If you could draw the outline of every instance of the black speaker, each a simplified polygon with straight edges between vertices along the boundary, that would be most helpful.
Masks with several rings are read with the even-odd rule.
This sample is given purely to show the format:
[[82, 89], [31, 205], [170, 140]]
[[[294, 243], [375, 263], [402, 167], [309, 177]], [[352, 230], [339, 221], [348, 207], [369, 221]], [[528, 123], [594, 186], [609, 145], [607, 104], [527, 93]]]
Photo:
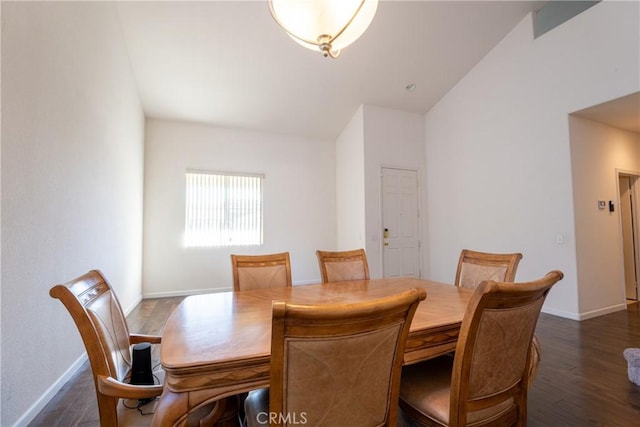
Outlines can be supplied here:
[[140, 385], [154, 385], [154, 381], [151, 363], [151, 344], [147, 342], [139, 343], [133, 346], [132, 357], [131, 384]]

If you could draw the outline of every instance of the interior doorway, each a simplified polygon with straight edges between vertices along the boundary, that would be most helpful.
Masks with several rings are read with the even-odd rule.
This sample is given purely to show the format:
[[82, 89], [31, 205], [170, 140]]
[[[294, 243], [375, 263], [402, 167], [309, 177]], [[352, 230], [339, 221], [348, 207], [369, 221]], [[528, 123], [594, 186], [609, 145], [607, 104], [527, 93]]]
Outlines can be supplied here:
[[381, 187], [383, 250], [383, 277], [411, 276], [420, 278], [420, 251], [419, 228], [418, 177], [417, 171], [391, 168], [381, 168]]
[[638, 203], [638, 176], [629, 174], [619, 173], [618, 177], [619, 191], [619, 201], [623, 252], [625, 293], [628, 302], [638, 301], [638, 221], [637, 217], [639, 212], [640, 206]]

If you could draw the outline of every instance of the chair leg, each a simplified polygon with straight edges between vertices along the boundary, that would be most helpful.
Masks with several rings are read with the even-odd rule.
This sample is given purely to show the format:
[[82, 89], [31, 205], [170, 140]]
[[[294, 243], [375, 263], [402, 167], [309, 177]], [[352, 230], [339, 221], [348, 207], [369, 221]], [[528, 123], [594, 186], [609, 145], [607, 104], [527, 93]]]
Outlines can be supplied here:
[[238, 400], [236, 396], [232, 396], [225, 399], [225, 409], [222, 414], [219, 420], [215, 427], [240, 427], [241, 425], [239, 421], [239, 409]]
[[238, 408], [238, 414], [239, 422], [241, 427], [245, 427], [246, 425], [246, 415], [244, 405], [244, 403], [248, 395], [248, 393], [245, 393], [247, 392], [236, 395], [237, 399]]

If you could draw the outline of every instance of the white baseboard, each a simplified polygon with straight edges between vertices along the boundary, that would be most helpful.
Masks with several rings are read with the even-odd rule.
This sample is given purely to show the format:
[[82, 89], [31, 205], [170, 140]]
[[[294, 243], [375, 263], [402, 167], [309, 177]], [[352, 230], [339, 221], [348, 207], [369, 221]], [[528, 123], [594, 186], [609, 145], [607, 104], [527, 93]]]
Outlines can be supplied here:
[[161, 292], [145, 293], [142, 298], [144, 299], [151, 298], [158, 298], [171, 297], [186, 296], [202, 294], [211, 293], [224, 292], [233, 290], [232, 288], [226, 287], [218, 287], [216, 288], [203, 289], [193, 290], [183, 290], [175, 291]]
[[551, 308], [549, 308], [543, 307], [541, 311], [544, 313], [553, 315], [573, 320], [581, 320], [579, 319], [579, 315], [578, 313], [568, 312]]
[[129, 315], [138, 304], [142, 301], [143, 297], [141, 294], [134, 302], [134, 303], [130, 305], [127, 309], [123, 309], [125, 317]]
[[320, 278], [316, 278], [317, 279], [306, 280], [300, 281], [296, 281], [292, 284], [295, 285], [293, 286], [300, 285], [320, 284], [321, 280]]
[[[215, 288], [192, 290], [184, 290], [164, 292], [159, 292], [145, 293], [142, 297], [142, 299], [153, 298], [176, 297], [181, 296], [186, 296], [210, 293], [225, 292], [231, 291], [234, 289], [232, 287], [224, 286], [215, 287]], [[300, 285], [316, 284], [320, 283], [320, 279], [311, 279], [313, 280], [296, 281], [292, 284], [295, 286]]]
[[542, 312], [573, 320], [580, 321], [604, 315], [623, 310], [626, 310], [626, 304], [625, 303], [612, 306], [590, 311], [589, 312], [581, 313], [566, 312], [561, 310], [555, 310], [557, 309], [543, 307]]
[[619, 311], [626, 310], [626, 303], [622, 303], [624, 304], [619, 304], [612, 306], [590, 311], [585, 313], [580, 313], [580, 318], [577, 320], [584, 320], [615, 312]]
[[87, 354], [83, 353], [67, 370], [60, 378], [49, 387], [13, 425], [13, 427], [22, 427], [28, 425], [44, 408], [49, 402], [82, 366], [87, 359]]

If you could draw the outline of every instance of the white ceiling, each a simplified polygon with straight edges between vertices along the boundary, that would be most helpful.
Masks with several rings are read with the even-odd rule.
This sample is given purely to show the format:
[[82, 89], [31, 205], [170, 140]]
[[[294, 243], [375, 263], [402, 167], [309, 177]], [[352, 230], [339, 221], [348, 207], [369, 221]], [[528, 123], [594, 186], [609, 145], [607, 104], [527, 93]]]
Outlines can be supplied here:
[[640, 133], [640, 91], [632, 94], [619, 98], [585, 109], [575, 112], [574, 114], [622, 129], [638, 133]]
[[[345, 49], [339, 59], [326, 58], [293, 42], [277, 25], [270, 15], [266, 1], [144, 2], [119, 2], [117, 7], [146, 117], [210, 123], [214, 125], [331, 139], [337, 136], [362, 103], [424, 114], [501, 40], [529, 11], [539, 9], [544, 2], [518, 1], [388, 1], [380, 1], [377, 14], [367, 32], [357, 42]], [[416, 90], [408, 93], [404, 87], [415, 82]]]

